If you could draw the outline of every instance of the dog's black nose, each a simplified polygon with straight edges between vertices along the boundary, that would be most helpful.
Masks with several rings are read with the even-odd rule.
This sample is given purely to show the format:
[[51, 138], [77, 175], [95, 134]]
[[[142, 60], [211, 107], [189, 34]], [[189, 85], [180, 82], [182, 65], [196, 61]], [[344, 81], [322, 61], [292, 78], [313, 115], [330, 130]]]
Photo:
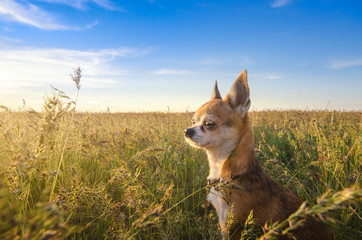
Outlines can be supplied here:
[[184, 128], [184, 133], [186, 137], [191, 138], [193, 138], [191, 137], [195, 134], [195, 130], [192, 128], [186, 128], [185, 130]]

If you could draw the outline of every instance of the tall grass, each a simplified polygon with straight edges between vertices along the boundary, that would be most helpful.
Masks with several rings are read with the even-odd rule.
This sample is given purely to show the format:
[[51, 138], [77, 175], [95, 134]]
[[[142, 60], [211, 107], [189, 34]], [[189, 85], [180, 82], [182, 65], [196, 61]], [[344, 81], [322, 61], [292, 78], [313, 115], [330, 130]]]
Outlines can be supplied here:
[[[12, 111], [8, 109], [0, 113], [0, 239], [216, 239], [220, 239], [216, 214], [206, 201], [208, 167], [205, 152], [188, 147], [183, 138], [183, 129], [189, 125], [192, 113], [75, 113], [75, 103], [60, 91], [55, 91], [55, 95], [44, 99], [44, 108], [43, 112]], [[310, 203], [311, 207], [304, 207], [299, 214], [317, 214], [315, 209], [328, 214], [328, 225], [336, 239], [357, 239], [361, 234], [361, 191], [359, 186], [361, 166], [361, 112], [301, 111], [264, 111], [252, 113], [256, 147], [260, 163], [269, 175]], [[266, 239], [282, 228], [287, 231], [289, 225], [274, 225], [264, 227]], [[256, 237], [251, 217], [245, 225], [244, 237], [252, 239]], [[350, 198], [342, 200], [336, 197], [352, 193]], [[326, 192], [320, 200], [316, 205], [317, 199]], [[322, 205], [327, 201], [329, 205]]]

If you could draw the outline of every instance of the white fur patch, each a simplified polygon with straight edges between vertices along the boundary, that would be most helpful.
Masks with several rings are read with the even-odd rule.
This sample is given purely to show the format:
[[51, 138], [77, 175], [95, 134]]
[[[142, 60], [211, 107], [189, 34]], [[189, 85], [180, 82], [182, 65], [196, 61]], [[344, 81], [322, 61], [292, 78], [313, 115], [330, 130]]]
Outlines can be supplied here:
[[207, 197], [207, 200], [212, 204], [215, 209], [217, 213], [220, 226], [221, 229], [223, 234], [223, 239], [226, 239], [226, 235], [224, 235], [226, 231], [227, 223], [226, 223], [228, 211], [229, 211], [228, 206], [222, 197], [222, 195], [221, 193], [217, 191], [212, 187], [210, 190], [210, 192]]
[[237, 134], [234, 130], [229, 127], [222, 127], [222, 139], [218, 139], [219, 144], [219, 148], [216, 148], [206, 149], [206, 151], [208, 158], [210, 171], [209, 174], [208, 179], [211, 179], [220, 178], [221, 170], [224, 163], [226, 159], [230, 156], [231, 152], [236, 148], [237, 142], [235, 135]]

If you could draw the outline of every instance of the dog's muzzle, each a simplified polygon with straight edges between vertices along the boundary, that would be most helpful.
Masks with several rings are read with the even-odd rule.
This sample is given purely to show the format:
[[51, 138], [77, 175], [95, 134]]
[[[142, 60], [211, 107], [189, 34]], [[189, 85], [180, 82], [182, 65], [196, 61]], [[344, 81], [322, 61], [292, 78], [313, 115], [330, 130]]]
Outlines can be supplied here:
[[184, 133], [185, 137], [190, 138], [192, 138], [194, 136], [195, 132], [194, 128], [186, 128], [185, 130], [184, 128]]

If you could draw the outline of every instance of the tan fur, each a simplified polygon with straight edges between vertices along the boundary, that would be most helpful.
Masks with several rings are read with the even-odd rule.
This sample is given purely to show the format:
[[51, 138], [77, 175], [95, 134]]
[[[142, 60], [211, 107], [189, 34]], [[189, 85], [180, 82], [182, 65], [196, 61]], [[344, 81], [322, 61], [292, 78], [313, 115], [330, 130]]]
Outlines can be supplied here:
[[[196, 112], [194, 118], [194, 126], [185, 130], [186, 140], [194, 146], [203, 148], [207, 151], [210, 168], [209, 179], [217, 178], [228, 179], [239, 176], [231, 182], [242, 189], [230, 189], [225, 193], [227, 197], [218, 192], [213, 187], [207, 199], [213, 204], [218, 214], [221, 228], [225, 239], [227, 235], [232, 239], [240, 239], [241, 227], [252, 209], [254, 213], [254, 217], [261, 227], [266, 223], [285, 220], [289, 215], [297, 210], [302, 202], [300, 198], [283, 186], [273, 180], [262, 171], [255, 155], [251, 122], [247, 112], [250, 106], [249, 89], [247, 82], [247, 74], [244, 70], [236, 80], [227, 96], [222, 100], [216, 81], [211, 100], [200, 107]], [[304, 226], [293, 233], [300, 239], [333, 239], [324, 224], [312, 218], [307, 218]], [[233, 223], [229, 229], [226, 228], [226, 210], [232, 213]], [[214, 124], [210, 128], [205, 125], [209, 120]]]

